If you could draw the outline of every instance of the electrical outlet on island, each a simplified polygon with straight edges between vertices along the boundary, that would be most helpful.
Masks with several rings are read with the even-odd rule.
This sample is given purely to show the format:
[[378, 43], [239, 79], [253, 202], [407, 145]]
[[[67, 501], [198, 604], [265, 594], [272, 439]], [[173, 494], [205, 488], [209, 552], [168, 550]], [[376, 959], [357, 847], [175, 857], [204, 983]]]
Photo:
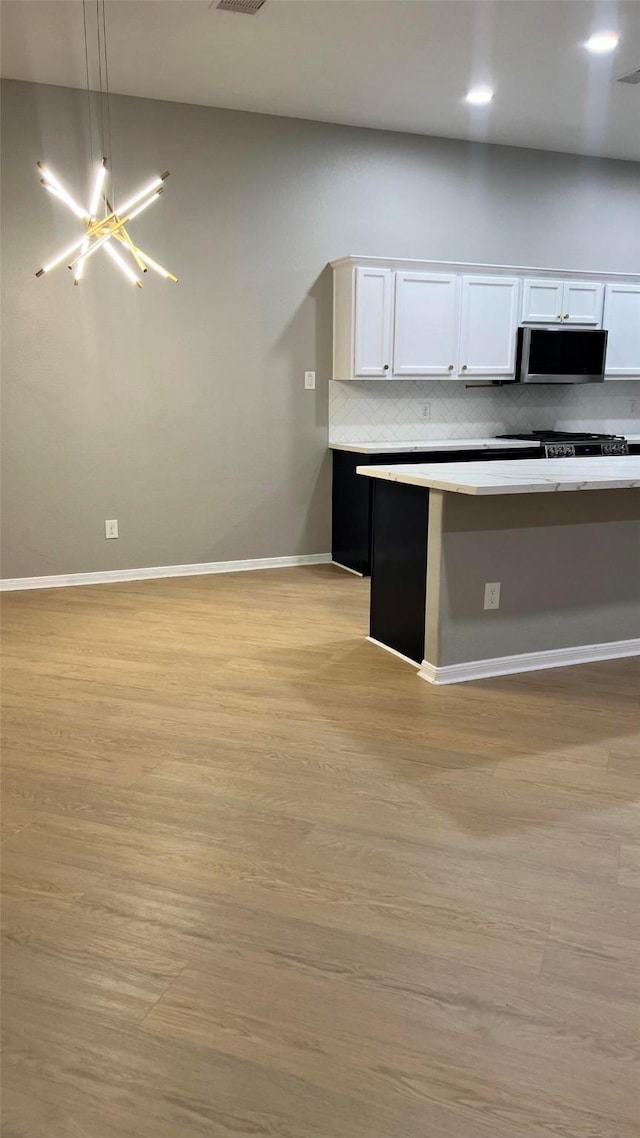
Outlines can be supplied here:
[[484, 593], [484, 610], [495, 610], [499, 608], [500, 604], [500, 592], [501, 586], [500, 582], [495, 582], [491, 583], [486, 583]]

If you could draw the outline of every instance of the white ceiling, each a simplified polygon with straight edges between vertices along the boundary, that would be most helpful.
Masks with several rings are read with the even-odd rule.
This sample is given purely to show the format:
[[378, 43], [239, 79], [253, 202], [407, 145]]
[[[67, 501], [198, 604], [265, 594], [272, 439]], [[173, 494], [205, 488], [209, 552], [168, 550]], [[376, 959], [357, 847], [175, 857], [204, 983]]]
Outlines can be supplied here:
[[[640, 160], [640, 86], [620, 85], [614, 78], [640, 67], [640, 2], [636, 0], [343, 0], [268, 0], [254, 17], [217, 10], [206, 0], [106, 0], [110, 89], [125, 94], [332, 122]], [[6, 77], [77, 87], [86, 86], [82, 0], [2, 0], [2, 74]], [[582, 44], [594, 30], [618, 30], [623, 40], [614, 55], [598, 57], [587, 54]], [[462, 99], [473, 83], [489, 83], [497, 92], [490, 108], [472, 109]], [[94, 57], [96, 0], [86, 0]]]

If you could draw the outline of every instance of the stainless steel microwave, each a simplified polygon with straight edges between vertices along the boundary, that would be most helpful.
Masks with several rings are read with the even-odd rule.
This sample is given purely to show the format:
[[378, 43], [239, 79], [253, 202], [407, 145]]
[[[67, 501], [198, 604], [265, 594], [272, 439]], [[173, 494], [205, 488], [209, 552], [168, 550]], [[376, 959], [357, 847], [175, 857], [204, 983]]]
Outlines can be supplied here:
[[543, 328], [519, 327], [517, 335], [515, 379], [518, 383], [563, 384], [596, 383], [604, 380], [607, 339], [607, 330], [578, 328]]

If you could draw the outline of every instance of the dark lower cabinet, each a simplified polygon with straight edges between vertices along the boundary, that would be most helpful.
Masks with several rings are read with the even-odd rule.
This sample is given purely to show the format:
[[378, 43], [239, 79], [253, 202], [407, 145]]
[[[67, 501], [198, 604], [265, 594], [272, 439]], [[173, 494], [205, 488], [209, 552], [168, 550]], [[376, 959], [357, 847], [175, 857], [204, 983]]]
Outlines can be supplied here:
[[370, 611], [370, 636], [419, 664], [424, 658], [429, 491], [425, 488], [375, 479], [373, 483], [372, 569]]
[[369, 464], [370, 456], [335, 450], [333, 455], [332, 510], [332, 560], [365, 576], [370, 574], [371, 504], [372, 487], [370, 479], [357, 475], [355, 467]]
[[333, 450], [332, 515], [332, 560], [367, 577], [371, 572], [372, 506], [374, 484], [372, 480], [356, 474], [356, 468], [361, 466], [418, 463], [427, 461], [425, 454], [420, 452], [363, 454]]
[[511, 450], [420, 452], [402, 452], [365, 454], [333, 450], [332, 523], [332, 560], [366, 577], [371, 572], [372, 512], [374, 480], [356, 474], [357, 466], [476, 461], [483, 461], [519, 457], [523, 458], [540, 457], [540, 448], [524, 448], [515, 452]]

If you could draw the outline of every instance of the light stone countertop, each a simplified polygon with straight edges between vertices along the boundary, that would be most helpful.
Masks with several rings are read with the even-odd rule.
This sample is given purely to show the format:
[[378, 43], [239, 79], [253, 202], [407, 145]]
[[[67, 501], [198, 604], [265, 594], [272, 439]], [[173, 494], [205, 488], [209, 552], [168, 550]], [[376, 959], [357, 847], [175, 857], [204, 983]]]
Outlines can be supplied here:
[[[329, 449], [363, 454], [408, 452], [426, 452], [433, 451], [487, 449], [493, 448], [504, 449], [524, 449], [543, 445], [533, 440], [506, 440], [493, 437], [491, 438], [456, 438], [421, 440], [411, 440], [406, 442], [390, 441], [358, 442], [329, 442]], [[623, 435], [630, 444], [640, 444], [640, 434], [632, 434], [623, 431], [615, 433]]]
[[361, 442], [329, 442], [329, 449], [365, 454], [380, 453], [445, 451], [450, 450], [481, 450], [493, 448], [504, 449], [524, 449], [542, 445], [534, 441], [510, 440], [494, 438], [456, 438], [421, 440], [413, 440], [405, 442], [389, 441]]
[[640, 456], [627, 456], [597, 457], [586, 458], [501, 460], [490, 462], [461, 462], [383, 466], [376, 465], [357, 468], [357, 474], [427, 488], [471, 495], [491, 495], [608, 489], [640, 488]]

